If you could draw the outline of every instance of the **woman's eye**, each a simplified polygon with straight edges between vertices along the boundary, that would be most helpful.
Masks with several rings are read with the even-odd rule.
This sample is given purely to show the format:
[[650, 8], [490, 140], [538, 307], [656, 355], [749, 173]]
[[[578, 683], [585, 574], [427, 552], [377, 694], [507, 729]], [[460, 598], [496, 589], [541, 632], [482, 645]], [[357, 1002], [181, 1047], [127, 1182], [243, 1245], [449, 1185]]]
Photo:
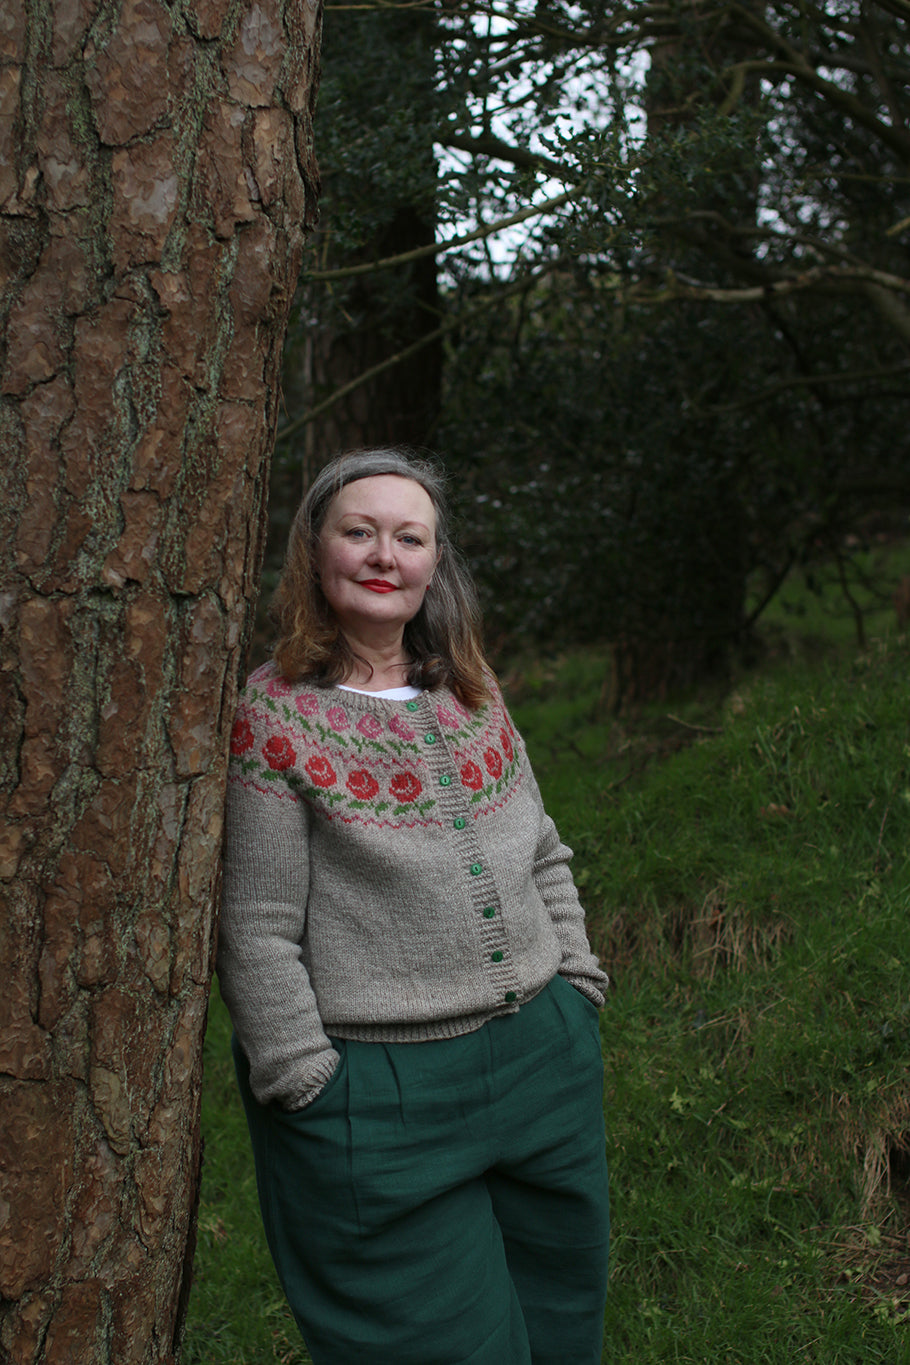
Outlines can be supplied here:
[[419, 546], [423, 543], [418, 537], [411, 535], [406, 535], [401, 538], [404, 544], [411, 546]]

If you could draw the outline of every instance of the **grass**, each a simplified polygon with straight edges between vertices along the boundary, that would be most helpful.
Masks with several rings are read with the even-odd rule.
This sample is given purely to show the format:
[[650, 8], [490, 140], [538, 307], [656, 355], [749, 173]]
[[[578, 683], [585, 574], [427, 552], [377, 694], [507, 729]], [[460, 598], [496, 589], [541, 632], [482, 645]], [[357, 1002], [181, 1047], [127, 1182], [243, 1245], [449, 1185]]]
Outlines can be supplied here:
[[[577, 656], [513, 680], [514, 714], [528, 741], [548, 806], [571, 846], [593, 940], [615, 980], [602, 1020], [615, 1239], [603, 1359], [618, 1363], [910, 1363], [910, 726], [907, 719], [910, 646], [871, 621], [869, 648], [859, 652], [850, 637], [831, 640], [813, 620], [814, 643], [780, 652], [785, 620], [768, 625], [777, 652], [725, 697], [692, 697], [621, 722], [599, 712], [604, 659]], [[254, 1365], [307, 1360], [276, 1283], [262, 1237], [242, 1117], [229, 1069], [227, 1020], [216, 994], [212, 1003], [204, 1107], [206, 1150], [197, 1269], [183, 1361]]]
[[212, 990], [206, 1039], [202, 1123], [205, 1149], [194, 1278], [181, 1365], [273, 1365], [303, 1365], [310, 1360], [288, 1309], [269, 1255], [259, 1211], [245, 1119], [235, 1083], [230, 1050], [231, 1024], [215, 983]]

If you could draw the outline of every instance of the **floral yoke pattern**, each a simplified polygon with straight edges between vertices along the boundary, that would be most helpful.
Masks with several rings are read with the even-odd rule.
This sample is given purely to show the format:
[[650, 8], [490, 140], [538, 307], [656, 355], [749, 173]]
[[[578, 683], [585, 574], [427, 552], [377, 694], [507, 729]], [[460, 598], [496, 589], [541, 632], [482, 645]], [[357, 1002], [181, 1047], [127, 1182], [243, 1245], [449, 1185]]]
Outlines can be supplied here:
[[286, 684], [268, 664], [251, 676], [231, 737], [231, 779], [266, 795], [303, 800], [328, 820], [361, 821], [393, 827], [440, 823], [438, 787], [459, 784], [474, 816], [497, 809], [509, 800], [522, 781], [520, 741], [499, 695], [473, 713], [448, 693], [426, 693], [412, 702], [389, 702], [366, 694], [342, 693], [346, 702], [325, 707], [325, 692]]

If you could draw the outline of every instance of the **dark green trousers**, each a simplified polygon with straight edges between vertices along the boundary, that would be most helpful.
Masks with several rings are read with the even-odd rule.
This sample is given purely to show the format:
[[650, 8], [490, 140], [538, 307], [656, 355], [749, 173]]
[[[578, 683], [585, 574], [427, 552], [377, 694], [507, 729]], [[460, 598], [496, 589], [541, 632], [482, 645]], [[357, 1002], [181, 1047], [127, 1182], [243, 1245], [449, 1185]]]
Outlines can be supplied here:
[[516, 1014], [496, 1018], [477, 1031], [454, 1039], [394, 1045], [333, 1040], [342, 1060], [328, 1085], [312, 1104], [294, 1115], [256, 1102], [249, 1091], [245, 1058], [234, 1048], [250, 1130], [266, 1234], [284, 1290], [316, 1365], [598, 1365], [601, 1360], [609, 1228], [598, 1011], [560, 976]]

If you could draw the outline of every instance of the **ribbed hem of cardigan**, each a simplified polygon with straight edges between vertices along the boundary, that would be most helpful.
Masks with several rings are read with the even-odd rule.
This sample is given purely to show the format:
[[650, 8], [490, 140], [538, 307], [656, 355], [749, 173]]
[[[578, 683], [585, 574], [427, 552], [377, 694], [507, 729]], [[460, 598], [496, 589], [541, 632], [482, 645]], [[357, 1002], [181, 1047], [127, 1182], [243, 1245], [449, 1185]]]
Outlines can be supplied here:
[[440, 1040], [462, 1036], [479, 1029], [494, 1018], [513, 1014], [537, 996], [550, 982], [546, 982], [541, 986], [529, 991], [519, 999], [492, 1010], [444, 1020], [408, 1023], [401, 1022], [373, 1024], [360, 1023], [350, 1024], [337, 1024], [323, 1021], [323, 1028], [330, 1039], [334, 1037], [350, 1041], [404, 1043]]

